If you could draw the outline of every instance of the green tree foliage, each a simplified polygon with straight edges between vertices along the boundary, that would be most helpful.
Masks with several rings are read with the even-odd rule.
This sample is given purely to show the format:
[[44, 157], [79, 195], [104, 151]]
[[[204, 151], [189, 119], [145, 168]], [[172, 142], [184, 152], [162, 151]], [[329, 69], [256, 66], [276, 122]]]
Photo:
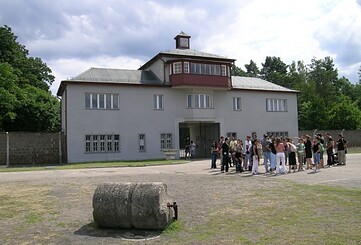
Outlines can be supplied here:
[[288, 66], [278, 57], [271, 57], [267, 56], [265, 60], [265, 63], [262, 63], [261, 76], [264, 79], [270, 82], [283, 86], [288, 87], [287, 78], [287, 72]]
[[248, 76], [246, 72], [241, 68], [234, 65], [233, 64], [231, 71], [232, 76]]
[[342, 128], [348, 130], [358, 129], [361, 128], [361, 111], [356, 104], [356, 103], [351, 101], [351, 99], [343, 95], [341, 101], [334, 106], [331, 110], [329, 114], [329, 123], [330, 123], [329, 127], [334, 129], [340, 129]]
[[259, 77], [260, 75], [260, 71], [256, 63], [252, 60], [251, 59], [249, 64], [245, 64], [246, 72], [249, 77]]
[[59, 129], [60, 121], [60, 104], [56, 97], [52, 96], [48, 88], [54, 80], [54, 76], [51, 73], [51, 69], [39, 58], [28, 57], [28, 50], [22, 45], [17, 42], [17, 38], [12, 32], [9, 26], [0, 27], [0, 131], [54, 131]]

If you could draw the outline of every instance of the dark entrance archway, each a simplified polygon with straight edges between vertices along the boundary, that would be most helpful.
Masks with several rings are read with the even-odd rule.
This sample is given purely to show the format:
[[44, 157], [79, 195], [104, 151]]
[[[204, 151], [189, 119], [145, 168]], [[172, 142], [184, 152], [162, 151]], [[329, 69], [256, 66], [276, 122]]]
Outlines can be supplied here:
[[179, 141], [180, 149], [184, 149], [187, 144], [191, 141], [195, 142], [196, 146], [196, 158], [210, 158], [211, 156], [210, 150], [212, 143], [220, 138], [220, 124], [211, 122], [184, 122], [179, 124], [179, 136], [180, 142]]

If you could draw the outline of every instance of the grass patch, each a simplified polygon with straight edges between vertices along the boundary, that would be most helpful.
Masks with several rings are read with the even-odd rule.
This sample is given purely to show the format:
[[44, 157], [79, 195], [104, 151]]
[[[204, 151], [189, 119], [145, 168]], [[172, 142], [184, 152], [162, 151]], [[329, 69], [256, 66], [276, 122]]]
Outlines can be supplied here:
[[4, 168], [0, 168], [0, 172], [10, 172], [31, 171], [54, 170], [67, 170], [76, 169], [97, 168], [120, 167], [141, 167], [148, 166], [161, 165], [182, 164], [188, 162], [184, 160], [145, 160], [143, 161], [128, 161], [106, 162], [100, 162], [78, 163], [70, 163], [62, 165], [48, 166], [21, 166]]
[[171, 235], [179, 232], [184, 229], [184, 225], [178, 220], [176, 220], [174, 221], [168, 225], [164, 231], [163, 230], [163, 234]]
[[33, 212], [31, 212], [25, 216], [25, 222], [28, 224], [34, 224], [40, 222], [42, 219], [41, 215], [39, 213]]
[[331, 187], [298, 184], [282, 181], [277, 189], [269, 189], [257, 188], [249, 195], [232, 204], [217, 208], [206, 218], [203, 224], [193, 227], [183, 229], [178, 235], [178, 239], [183, 235], [182, 241], [192, 244], [198, 242], [202, 244], [212, 244], [213, 240], [221, 244], [337, 244], [357, 244], [361, 239], [361, 190]]
[[[24, 186], [19, 184], [17, 189], [15, 190], [4, 187], [1, 187], [0, 198], [0, 219], [11, 219], [18, 218], [22, 216], [29, 222], [33, 222], [37, 220], [36, 216], [50, 212], [52, 209], [50, 200], [48, 196], [50, 192], [49, 188], [42, 186]], [[35, 212], [31, 212], [35, 210]]]

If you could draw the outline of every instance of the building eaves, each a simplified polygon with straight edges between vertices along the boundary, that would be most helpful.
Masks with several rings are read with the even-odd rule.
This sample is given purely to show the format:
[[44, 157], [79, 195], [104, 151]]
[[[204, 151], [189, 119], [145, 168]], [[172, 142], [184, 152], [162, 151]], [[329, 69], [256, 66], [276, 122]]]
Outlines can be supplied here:
[[163, 84], [152, 71], [133, 70], [119, 69], [97, 68], [91, 68], [72, 78], [62, 82], [57, 93], [60, 97], [63, 90], [67, 83], [71, 82], [76, 83], [82, 83], [80, 82], [89, 83], [119, 84], [138, 85], [163, 85]]
[[185, 58], [194, 59], [206, 60], [210, 60], [222, 62], [232, 63], [236, 60], [227, 57], [208, 53], [200, 51], [189, 49], [173, 49], [175, 50], [170, 50], [162, 51], [155, 56], [139, 68], [139, 70], [147, 69], [146, 68], [157, 60], [163, 57]]
[[250, 77], [232, 76], [232, 89], [239, 89], [252, 90], [267, 91], [288, 92], [293, 93], [297, 93], [300, 91], [289, 89], [284, 87], [267, 81], [259, 78]]

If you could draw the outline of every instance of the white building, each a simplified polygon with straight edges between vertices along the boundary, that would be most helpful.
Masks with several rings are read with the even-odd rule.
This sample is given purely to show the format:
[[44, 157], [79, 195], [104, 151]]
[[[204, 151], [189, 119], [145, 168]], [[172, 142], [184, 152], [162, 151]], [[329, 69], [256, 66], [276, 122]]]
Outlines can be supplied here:
[[92, 68], [71, 79], [61, 82], [57, 95], [61, 96], [62, 130], [66, 135], [67, 155], [67, 162], [74, 162], [153, 159], [164, 158], [164, 149], [184, 149], [187, 141], [192, 140], [197, 144], [197, 157], [210, 157], [210, 145], [221, 136], [233, 135], [243, 140], [248, 135], [261, 138], [264, 133], [271, 133], [278, 136], [298, 136], [297, 92], [257, 78], [231, 76], [230, 72], [235, 60], [229, 58], [190, 49], [190, 36], [182, 32], [175, 37], [176, 49], [158, 53], [138, 70]]

